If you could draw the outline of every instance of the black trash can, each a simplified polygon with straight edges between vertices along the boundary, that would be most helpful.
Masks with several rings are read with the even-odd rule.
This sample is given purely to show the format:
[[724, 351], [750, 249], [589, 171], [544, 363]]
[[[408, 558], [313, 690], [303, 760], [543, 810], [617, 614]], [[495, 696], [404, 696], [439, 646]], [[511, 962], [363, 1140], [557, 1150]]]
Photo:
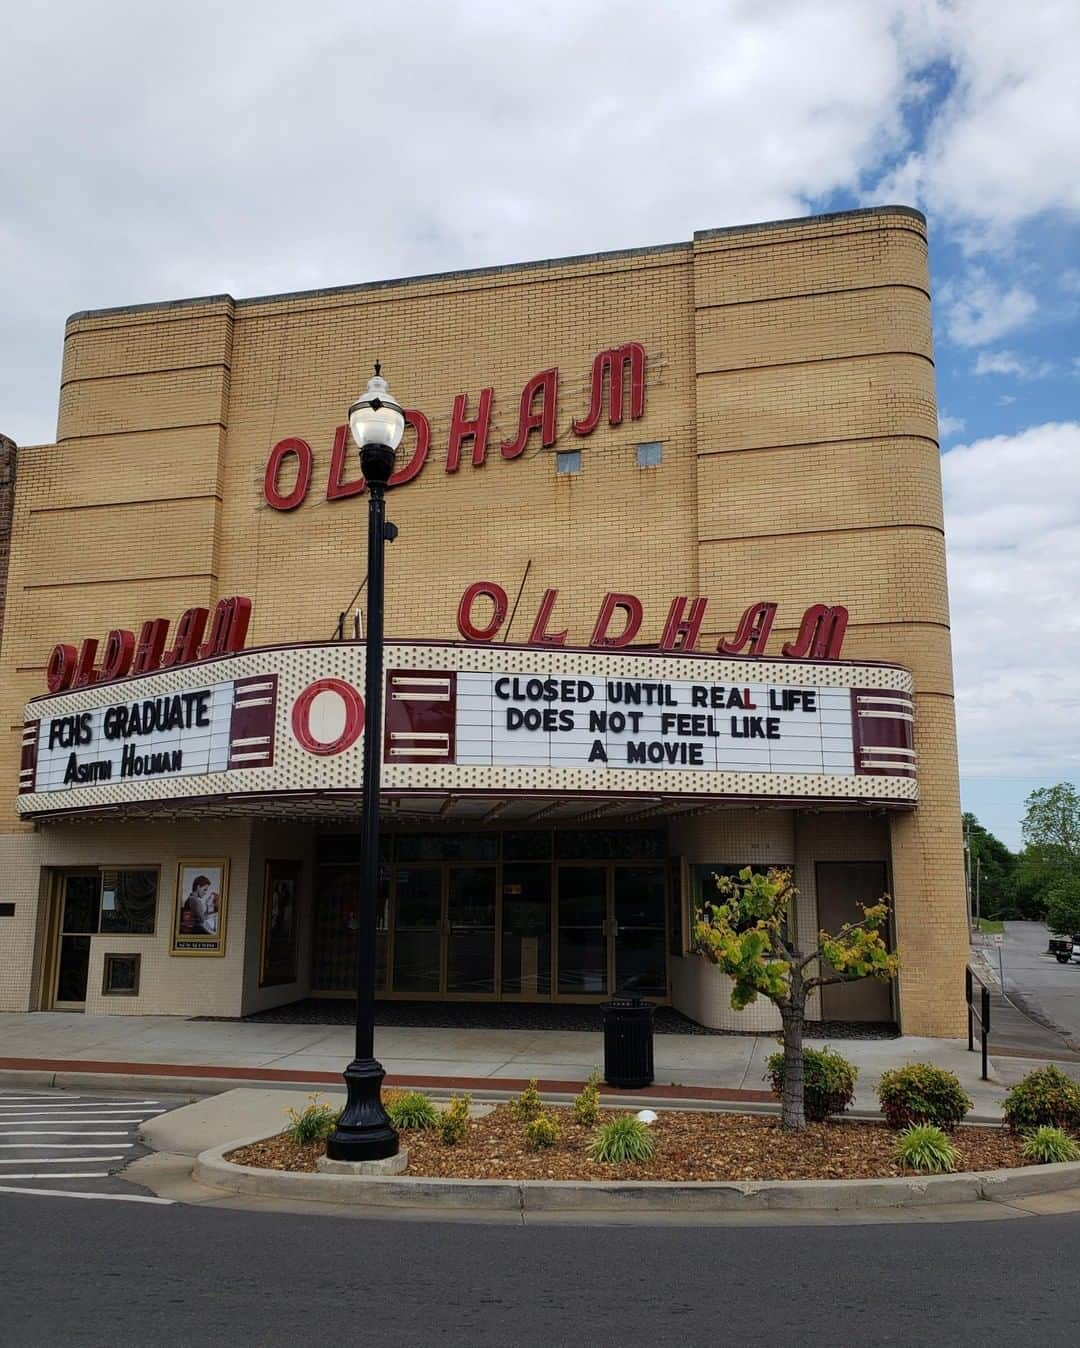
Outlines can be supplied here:
[[604, 1080], [610, 1086], [622, 1089], [634, 1089], [651, 1085], [654, 1079], [653, 1025], [654, 1004], [637, 997], [629, 996], [614, 998], [603, 1005], [604, 1019]]

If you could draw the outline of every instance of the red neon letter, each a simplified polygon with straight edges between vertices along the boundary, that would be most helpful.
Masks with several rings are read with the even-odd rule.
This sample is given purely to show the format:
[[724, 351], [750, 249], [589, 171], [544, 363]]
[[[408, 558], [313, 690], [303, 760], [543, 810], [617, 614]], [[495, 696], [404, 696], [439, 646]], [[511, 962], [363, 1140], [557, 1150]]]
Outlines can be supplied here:
[[556, 633], [548, 633], [545, 628], [558, 596], [558, 590], [549, 588], [545, 590], [529, 639], [529, 644], [542, 644], [560, 646], [565, 644], [568, 633], [566, 629]]
[[838, 659], [848, 623], [848, 610], [842, 605], [828, 606], [819, 603], [808, 608], [803, 615], [798, 635], [795, 640], [784, 644], [783, 654], [791, 658]]
[[77, 658], [76, 648], [66, 644], [58, 644], [52, 650], [46, 668], [46, 683], [50, 692], [59, 693], [70, 687], [75, 673]]
[[463, 392], [455, 397], [450, 426], [446, 465], [446, 473], [458, 472], [462, 443], [469, 438], [473, 438], [472, 463], [474, 467], [482, 466], [485, 461], [493, 390], [489, 387], [481, 390], [477, 415], [475, 419], [467, 420], [468, 394]]
[[[640, 600], [632, 594], [609, 592], [605, 595], [589, 645], [595, 647], [621, 647], [629, 644], [640, 628], [643, 612]], [[616, 608], [622, 609], [626, 616], [624, 631], [614, 636], [607, 635], [607, 629], [614, 615]]]
[[87, 686], [96, 682], [100, 676], [94, 666], [98, 643], [96, 639], [86, 638], [81, 644], [77, 665], [71, 687], [75, 688]]
[[[525, 450], [530, 432], [540, 428], [542, 446], [547, 447], [554, 444], [557, 433], [556, 426], [558, 370], [553, 368], [541, 372], [530, 379], [523, 389], [520, 402], [518, 430], [514, 440], [502, 442], [501, 451], [503, 457], [509, 459], [516, 458]], [[541, 408], [539, 412], [533, 412], [533, 404], [537, 394], [541, 394]]]
[[610, 348], [597, 354], [593, 361], [591, 396], [589, 411], [584, 419], [572, 423], [572, 430], [580, 437], [591, 433], [598, 424], [602, 408], [604, 377], [606, 372], [609, 380], [609, 425], [620, 425], [623, 419], [624, 377], [628, 368], [630, 375], [630, 419], [638, 419], [643, 415], [645, 404], [645, 351], [642, 343], [630, 342], [616, 348]]
[[721, 638], [717, 645], [717, 651], [722, 654], [737, 655], [749, 644], [749, 654], [756, 655], [763, 654], [773, 623], [777, 607], [775, 603], [762, 601], [747, 607], [742, 616], [735, 636], [729, 640]]
[[[293, 734], [299, 744], [310, 753], [321, 756], [335, 755], [351, 747], [363, 731], [365, 718], [364, 703], [359, 693], [353, 686], [338, 678], [324, 678], [315, 681], [302, 691], [294, 703], [291, 716]], [[339, 735], [334, 740], [323, 740], [316, 737], [311, 726], [312, 707], [317, 697], [325, 692], [338, 695], [344, 704], [344, 725]]]
[[[457, 623], [459, 631], [466, 640], [477, 642], [486, 642], [491, 640], [499, 629], [506, 616], [508, 604], [506, 591], [495, 582], [479, 581], [469, 586], [463, 594], [459, 604], [457, 616]], [[493, 602], [493, 612], [486, 626], [482, 628], [476, 626], [472, 620], [472, 610], [475, 599], [482, 594]]]
[[198, 652], [198, 658], [202, 659], [219, 656], [243, 649], [249, 624], [252, 605], [249, 598], [240, 595], [219, 600], [214, 610], [207, 639]]
[[205, 608], [197, 607], [186, 610], [181, 616], [175, 632], [173, 648], [164, 654], [161, 660], [161, 666], [165, 668], [188, 663], [197, 659], [209, 611]]
[[707, 599], [699, 597], [695, 598], [691, 604], [689, 618], [683, 618], [688, 600], [683, 596], [678, 596], [672, 602], [660, 642], [660, 649], [664, 651], [693, 649], [698, 639], [707, 605]]
[[121, 629], [113, 629], [109, 633], [106, 640], [100, 673], [100, 680], [107, 681], [121, 678], [127, 675], [131, 667], [135, 649], [135, 641], [133, 632]]
[[402, 485], [412, 480], [418, 475], [425, 465], [430, 446], [431, 430], [429, 421], [423, 413], [414, 409], [405, 409], [404, 414], [406, 426], [412, 426], [416, 432], [416, 444], [411, 459], [404, 466], [393, 473], [387, 484], [392, 487]]
[[[307, 493], [311, 478], [313, 459], [311, 448], [304, 440], [296, 437], [289, 437], [277, 443], [271, 451], [264, 475], [264, 498], [271, 507], [280, 511], [291, 511], [302, 503]], [[278, 479], [282, 464], [288, 455], [295, 455], [297, 459], [297, 475], [292, 491], [283, 494], [278, 487]]]
[[336, 426], [332, 448], [326, 495], [326, 500], [337, 500], [363, 493], [365, 485], [362, 477], [349, 482], [342, 481], [346, 466], [349, 447], [352, 443], [349, 424]]
[[149, 672], [160, 667], [169, 621], [162, 618], [145, 621], [141, 628], [131, 672], [137, 674]]

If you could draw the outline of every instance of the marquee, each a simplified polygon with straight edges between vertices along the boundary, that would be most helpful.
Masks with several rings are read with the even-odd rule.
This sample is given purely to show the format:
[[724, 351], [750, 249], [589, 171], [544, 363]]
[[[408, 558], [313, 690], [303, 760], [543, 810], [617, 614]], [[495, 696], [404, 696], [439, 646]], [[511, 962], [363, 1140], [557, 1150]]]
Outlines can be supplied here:
[[[917, 798], [911, 674], [898, 666], [852, 662], [735, 658], [694, 654], [402, 641], [387, 643], [382, 751], [384, 793], [394, 799], [499, 800], [521, 797], [849, 803], [911, 806]], [[243, 650], [109, 682], [99, 682], [34, 699], [26, 708], [17, 808], [26, 817], [43, 817], [126, 806], [260, 804], [276, 801], [357, 802], [365, 724], [363, 642], [344, 641]]]

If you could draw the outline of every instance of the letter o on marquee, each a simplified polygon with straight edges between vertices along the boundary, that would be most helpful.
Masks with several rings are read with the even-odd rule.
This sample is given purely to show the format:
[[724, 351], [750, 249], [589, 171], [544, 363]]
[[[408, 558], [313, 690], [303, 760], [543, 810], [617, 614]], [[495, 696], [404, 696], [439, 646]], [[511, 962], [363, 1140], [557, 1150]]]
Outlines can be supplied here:
[[293, 706], [291, 720], [293, 734], [298, 743], [308, 752], [320, 756], [336, 755], [351, 747], [358, 739], [364, 728], [365, 708], [360, 693], [350, 684], [338, 678], [323, 678], [313, 682], [300, 693]]
[[[285, 512], [295, 509], [303, 502], [309, 489], [313, 464], [313, 453], [308, 443], [298, 437], [287, 437], [274, 445], [267, 462], [264, 477], [264, 498], [273, 509]], [[283, 462], [292, 454], [297, 458], [297, 474], [292, 490], [284, 493], [279, 490], [278, 481]]]

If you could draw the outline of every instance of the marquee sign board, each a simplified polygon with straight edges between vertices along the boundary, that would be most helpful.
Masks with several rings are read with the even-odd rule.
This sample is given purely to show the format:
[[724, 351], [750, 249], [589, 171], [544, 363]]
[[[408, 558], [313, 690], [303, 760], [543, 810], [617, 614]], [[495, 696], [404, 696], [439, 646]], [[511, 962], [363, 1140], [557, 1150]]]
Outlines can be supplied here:
[[[899, 667], [856, 663], [461, 644], [390, 642], [386, 651], [383, 791], [390, 795], [564, 795], [698, 797], [706, 800], [841, 801], [911, 804], [917, 799], [911, 675]], [[249, 650], [35, 699], [27, 706], [17, 808], [29, 817], [153, 802], [213, 802], [305, 796], [328, 799], [358, 795], [365, 724], [363, 642], [337, 642]]]

